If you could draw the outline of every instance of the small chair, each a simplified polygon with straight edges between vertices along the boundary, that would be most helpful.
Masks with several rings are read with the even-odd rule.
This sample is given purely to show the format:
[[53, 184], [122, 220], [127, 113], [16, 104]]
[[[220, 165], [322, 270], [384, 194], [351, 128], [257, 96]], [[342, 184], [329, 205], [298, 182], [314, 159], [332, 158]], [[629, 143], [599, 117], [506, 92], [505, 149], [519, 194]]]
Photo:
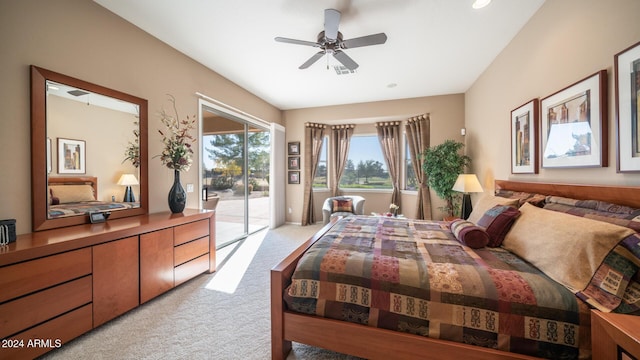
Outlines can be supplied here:
[[[356, 196], [349, 195], [345, 196], [340, 196], [327, 198], [324, 202], [322, 209], [323, 217], [323, 224], [328, 224], [332, 216], [364, 215], [364, 206], [365, 198], [361, 196]], [[340, 200], [351, 200], [351, 204], [350, 209], [346, 208], [334, 208], [334, 206], [347, 205], [348, 208], [348, 201], [346, 203]]]

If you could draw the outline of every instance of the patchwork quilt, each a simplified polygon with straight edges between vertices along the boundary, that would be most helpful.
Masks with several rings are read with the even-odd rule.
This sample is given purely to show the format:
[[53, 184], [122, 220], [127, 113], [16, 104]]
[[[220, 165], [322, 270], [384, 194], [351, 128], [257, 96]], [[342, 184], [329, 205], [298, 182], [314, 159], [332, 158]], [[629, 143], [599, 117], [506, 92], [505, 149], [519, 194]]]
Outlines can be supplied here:
[[284, 297], [289, 310], [387, 329], [546, 358], [561, 359], [589, 358], [590, 354], [590, 307], [570, 291], [515, 255], [501, 248], [472, 249], [459, 243], [449, 229], [448, 223], [378, 217], [352, 216], [343, 219], [311, 247], [300, 260]]
[[139, 203], [122, 203], [112, 202], [90, 201], [84, 201], [80, 202], [53, 205], [49, 205], [48, 218], [59, 218], [78, 215], [79, 214], [87, 214], [91, 212], [98, 212], [114, 210], [121, 210], [141, 207]]

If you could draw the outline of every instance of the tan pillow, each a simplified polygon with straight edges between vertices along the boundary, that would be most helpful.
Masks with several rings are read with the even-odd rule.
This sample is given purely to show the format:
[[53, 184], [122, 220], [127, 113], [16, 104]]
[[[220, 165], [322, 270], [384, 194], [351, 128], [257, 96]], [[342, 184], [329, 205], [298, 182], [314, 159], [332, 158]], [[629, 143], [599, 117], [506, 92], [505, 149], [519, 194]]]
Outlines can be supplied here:
[[550, 277], [575, 292], [582, 290], [587, 286], [590, 280], [608, 253], [623, 239], [635, 232], [629, 228], [576, 216], [539, 208], [528, 203], [524, 203], [520, 209], [520, 215], [506, 236], [502, 246], [531, 263]]
[[76, 202], [87, 201], [94, 201], [95, 197], [93, 189], [91, 185], [51, 185], [50, 188], [52, 192], [52, 196], [58, 198], [60, 204]]
[[491, 209], [497, 205], [501, 205], [517, 207], [518, 205], [518, 199], [512, 199], [500, 197], [497, 197], [489, 193], [483, 193], [479, 200], [473, 206], [472, 212], [467, 220], [477, 224], [478, 222], [487, 211]]

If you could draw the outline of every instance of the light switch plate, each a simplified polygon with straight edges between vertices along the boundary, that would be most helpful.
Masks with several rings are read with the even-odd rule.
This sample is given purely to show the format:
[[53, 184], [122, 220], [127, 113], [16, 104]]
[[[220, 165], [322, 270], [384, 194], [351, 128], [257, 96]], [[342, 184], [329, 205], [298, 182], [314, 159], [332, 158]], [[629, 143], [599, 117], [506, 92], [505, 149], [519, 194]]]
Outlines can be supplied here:
[[186, 190], [188, 193], [192, 193], [194, 190], [194, 185], [191, 183], [187, 184], [186, 185]]

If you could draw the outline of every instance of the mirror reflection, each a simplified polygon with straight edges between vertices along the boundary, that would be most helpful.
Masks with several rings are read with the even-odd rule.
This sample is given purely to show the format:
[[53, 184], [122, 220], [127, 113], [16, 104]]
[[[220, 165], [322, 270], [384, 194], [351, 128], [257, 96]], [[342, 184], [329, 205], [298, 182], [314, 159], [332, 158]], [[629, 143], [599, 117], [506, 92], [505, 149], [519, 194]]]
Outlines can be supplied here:
[[90, 222], [89, 212], [110, 212], [110, 219], [146, 214], [148, 210], [147, 151], [147, 141], [148, 101], [141, 98], [31, 65], [31, 154], [32, 210], [33, 230], [38, 231], [86, 223]]
[[47, 145], [49, 149], [47, 161], [48, 185], [48, 219], [79, 215], [83, 215], [90, 212], [115, 211], [140, 207], [139, 198], [139, 105], [52, 81], [47, 79], [47, 114]]

